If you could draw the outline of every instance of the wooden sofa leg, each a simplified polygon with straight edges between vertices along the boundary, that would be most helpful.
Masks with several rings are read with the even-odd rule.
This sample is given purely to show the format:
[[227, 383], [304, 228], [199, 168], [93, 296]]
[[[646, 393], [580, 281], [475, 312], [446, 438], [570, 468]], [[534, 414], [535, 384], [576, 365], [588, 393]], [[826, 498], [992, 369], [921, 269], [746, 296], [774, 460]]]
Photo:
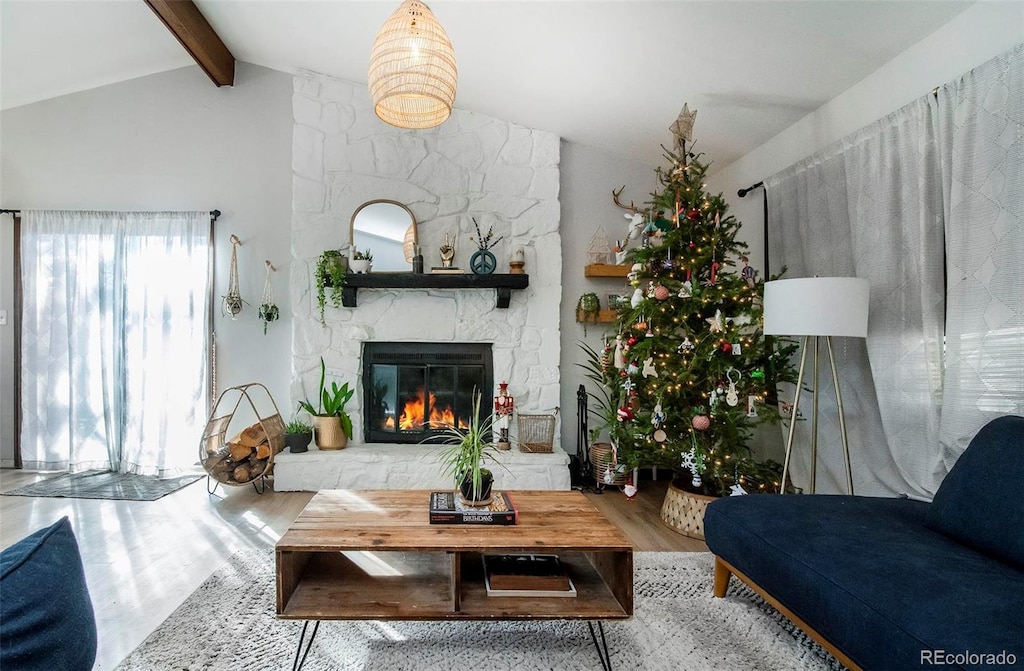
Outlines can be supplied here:
[[727, 591], [731, 575], [730, 569], [726, 563], [716, 556], [715, 561], [714, 583], [713, 592], [714, 596], [720, 598], [724, 597]]

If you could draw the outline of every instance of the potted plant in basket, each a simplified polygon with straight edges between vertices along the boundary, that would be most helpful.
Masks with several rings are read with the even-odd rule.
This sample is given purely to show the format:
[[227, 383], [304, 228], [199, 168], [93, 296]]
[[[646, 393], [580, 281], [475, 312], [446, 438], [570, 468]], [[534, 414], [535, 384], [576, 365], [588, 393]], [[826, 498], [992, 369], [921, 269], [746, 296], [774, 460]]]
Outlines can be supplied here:
[[336, 308], [341, 308], [341, 288], [345, 286], [345, 275], [348, 271], [348, 261], [338, 249], [326, 249], [316, 261], [316, 269], [313, 273], [316, 278], [316, 303], [320, 310], [320, 323], [324, 324], [324, 308], [327, 304], [327, 289], [331, 288], [331, 304]]
[[353, 252], [352, 260], [350, 262], [350, 267], [354, 273], [369, 273], [372, 267], [372, 263], [373, 257], [372, 252], [369, 248], [363, 251], [357, 250]]
[[299, 407], [313, 417], [314, 431], [317, 447], [321, 450], [333, 450], [345, 448], [352, 431], [352, 422], [350, 417], [343, 409], [354, 393], [347, 382], [340, 387], [334, 381], [328, 389], [325, 384], [325, 362], [321, 356], [321, 372], [318, 399], [318, 404], [314, 407], [308, 399], [299, 403]]
[[313, 437], [313, 426], [301, 420], [294, 420], [286, 424], [284, 437], [285, 443], [291, 453], [299, 453], [306, 452]]
[[473, 398], [473, 411], [467, 428], [461, 429], [450, 425], [444, 432], [447, 446], [441, 453], [443, 472], [453, 478], [465, 503], [469, 505], [483, 506], [490, 503], [493, 483], [493, 473], [485, 467], [485, 461], [501, 465], [496, 457], [497, 449], [491, 439], [491, 417], [480, 420], [481, 393], [474, 389]]

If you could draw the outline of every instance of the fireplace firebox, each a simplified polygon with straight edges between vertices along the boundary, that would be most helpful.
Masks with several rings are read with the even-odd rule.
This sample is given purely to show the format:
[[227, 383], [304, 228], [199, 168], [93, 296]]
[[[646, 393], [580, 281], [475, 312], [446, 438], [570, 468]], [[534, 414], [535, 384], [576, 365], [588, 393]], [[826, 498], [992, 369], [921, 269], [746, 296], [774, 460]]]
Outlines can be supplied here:
[[425, 343], [367, 342], [363, 344], [364, 438], [366, 443], [417, 443], [441, 437], [447, 427], [467, 427], [472, 413], [472, 397], [475, 389], [482, 394], [481, 421], [490, 414], [493, 379], [491, 345], [478, 343]]

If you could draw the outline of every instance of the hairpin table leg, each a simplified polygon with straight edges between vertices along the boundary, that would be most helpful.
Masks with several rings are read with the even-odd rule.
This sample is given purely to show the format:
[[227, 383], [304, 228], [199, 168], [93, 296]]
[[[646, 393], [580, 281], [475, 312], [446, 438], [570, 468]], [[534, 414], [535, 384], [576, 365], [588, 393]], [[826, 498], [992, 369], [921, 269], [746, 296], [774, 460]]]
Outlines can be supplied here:
[[589, 621], [587, 623], [595, 648], [597, 651], [604, 671], [611, 671], [611, 662], [603, 627], [603, 623], [600, 621], [597, 622], [597, 628], [600, 633], [600, 643], [599, 645], [593, 622]]
[[305, 620], [296, 651], [295, 658], [293, 662], [292, 671], [300, 671], [305, 661], [311, 647], [313, 643], [320, 624], [320, 620], [316, 620], [311, 634], [308, 641], [304, 652], [302, 651], [303, 643], [310, 620]]

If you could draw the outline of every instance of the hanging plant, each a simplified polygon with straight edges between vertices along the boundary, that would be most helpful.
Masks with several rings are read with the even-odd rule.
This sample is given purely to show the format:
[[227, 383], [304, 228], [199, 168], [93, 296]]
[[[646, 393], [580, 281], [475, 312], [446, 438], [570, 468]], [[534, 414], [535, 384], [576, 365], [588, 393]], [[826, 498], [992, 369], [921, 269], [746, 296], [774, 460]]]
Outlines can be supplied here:
[[268, 259], [266, 262], [266, 276], [264, 288], [258, 313], [259, 318], [263, 323], [263, 331], [265, 336], [267, 333], [267, 325], [272, 322], [277, 321], [280, 317], [280, 311], [274, 300], [273, 290], [271, 280], [271, 272], [277, 271]]
[[584, 324], [584, 333], [586, 336], [586, 325], [588, 321], [592, 321], [593, 323], [597, 323], [600, 310], [600, 302], [596, 293], [585, 293], [579, 299], [576, 307], [577, 313], [577, 320]]
[[339, 250], [324, 250], [319, 258], [315, 270], [315, 277], [317, 292], [317, 300], [321, 324], [325, 326], [324, 313], [327, 299], [326, 294], [326, 288], [332, 288], [331, 299], [331, 305], [336, 308], [340, 308], [342, 304], [342, 288], [345, 284], [347, 269], [345, 259]]
[[238, 269], [237, 249], [241, 244], [241, 240], [233, 234], [229, 237], [232, 244], [232, 251], [229, 275], [229, 282], [227, 294], [223, 296], [222, 309], [222, 313], [228, 315], [234, 320], [242, 311], [244, 302], [240, 294], [240, 289]]

